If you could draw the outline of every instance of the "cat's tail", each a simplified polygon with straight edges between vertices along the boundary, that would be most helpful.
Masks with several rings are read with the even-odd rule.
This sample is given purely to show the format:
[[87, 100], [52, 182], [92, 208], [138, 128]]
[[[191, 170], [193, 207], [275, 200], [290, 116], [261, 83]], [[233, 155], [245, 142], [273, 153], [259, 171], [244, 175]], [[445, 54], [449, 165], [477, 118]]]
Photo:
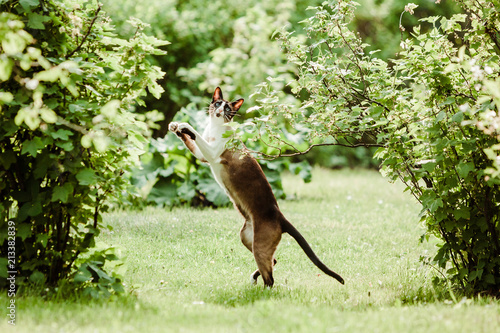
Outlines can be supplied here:
[[344, 279], [338, 274], [334, 272], [325, 265], [316, 255], [308, 243], [305, 239], [295, 227], [287, 220], [283, 217], [281, 220], [281, 225], [282, 231], [287, 233], [293, 237], [297, 242], [312, 262], [321, 270], [326, 274], [336, 279], [342, 284], [344, 284]]

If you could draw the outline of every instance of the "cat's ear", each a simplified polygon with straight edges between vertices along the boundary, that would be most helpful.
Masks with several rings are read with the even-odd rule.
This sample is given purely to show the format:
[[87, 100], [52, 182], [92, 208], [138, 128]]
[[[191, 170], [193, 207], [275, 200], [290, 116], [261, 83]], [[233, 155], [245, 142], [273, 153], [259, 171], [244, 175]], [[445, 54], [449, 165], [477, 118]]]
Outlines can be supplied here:
[[238, 111], [240, 107], [241, 107], [244, 101], [244, 99], [238, 99], [238, 100], [231, 103], [231, 105], [234, 111]]
[[213, 95], [212, 102], [214, 102], [218, 100], [223, 100], [223, 97], [222, 92], [220, 87], [217, 87], [215, 90], [214, 94]]

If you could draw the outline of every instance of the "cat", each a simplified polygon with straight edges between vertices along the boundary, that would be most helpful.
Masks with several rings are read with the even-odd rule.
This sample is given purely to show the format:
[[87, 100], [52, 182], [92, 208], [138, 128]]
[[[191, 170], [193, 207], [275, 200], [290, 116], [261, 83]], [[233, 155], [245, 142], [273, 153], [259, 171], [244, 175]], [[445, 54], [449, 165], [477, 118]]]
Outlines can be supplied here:
[[226, 149], [225, 145], [229, 139], [224, 137], [224, 133], [229, 129], [225, 124], [231, 121], [244, 102], [243, 98], [232, 102], [224, 101], [221, 89], [217, 87], [214, 93], [209, 108], [209, 124], [201, 135], [187, 123], [170, 122], [169, 130], [177, 135], [191, 152], [200, 160], [209, 164], [216, 181], [224, 190], [245, 220], [240, 232], [241, 241], [253, 254], [258, 268], [251, 276], [252, 282], [256, 284], [258, 276], [262, 276], [265, 286], [272, 287], [274, 283], [273, 272], [273, 267], [276, 263], [274, 255], [283, 233], [288, 233], [295, 239], [313, 263], [325, 273], [344, 284], [344, 279], [320, 261], [307, 242], [299, 232], [284, 216], [280, 210], [276, 199], [262, 169], [255, 159], [242, 151]]

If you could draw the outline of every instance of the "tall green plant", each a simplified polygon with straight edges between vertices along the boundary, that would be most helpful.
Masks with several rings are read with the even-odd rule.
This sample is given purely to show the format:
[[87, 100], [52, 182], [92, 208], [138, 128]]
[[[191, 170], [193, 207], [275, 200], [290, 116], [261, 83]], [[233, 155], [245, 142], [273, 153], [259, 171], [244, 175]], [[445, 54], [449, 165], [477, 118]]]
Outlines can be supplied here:
[[[399, 58], [389, 63], [377, 58], [377, 53], [366, 51], [367, 46], [348, 25], [353, 18], [356, 4], [349, 0], [327, 1], [314, 9], [314, 15], [304, 22], [309, 41], [305, 42], [291, 33], [282, 32], [280, 38], [289, 60], [298, 66], [299, 74], [293, 85], [295, 94], [307, 97], [300, 108], [279, 101], [270, 84], [263, 84], [260, 89], [261, 99], [260, 111], [267, 115], [264, 121], [257, 119], [254, 128], [258, 136], [265, 134], [275, 138], [273, 145], [292, 149], [291, 154], [301, 154], [310, 150], [293, 147], [270, 124], [279, 119], [286, 119], [307, 137], [310, 143], [347, 146], [378, 146], [377, 157], [382, 160], [382, 173], [392, 180], [400, 179], [422, 205], [422, 216], [427, 229], [427, 236], [434, 235], [442, 241], [433, 261], [443, 269], [454, 284], [471, 293], [484, 292], [498, 293], [500, 289], [500, 201], [498, 163], [498, 131], [494, 128], [497, 122], [500, 63], [499, 1], [457, 1], [466, 12], [449, 17], [429, 17], [420, 21], [431, 26], [427, 33], [420, 33], [420, 26], [415, 27], [409, 37], [401, 41]], [[411, 15], [417, 5], [407, 4], [402, 15]], [[282, 149], [273, 151], [275, 155], [284, 155]]]
[[[158, 98], [162, 90], [156, 81], [164, 75], [159, 68], [152, 66], [146, 58], [150, 54], [164, 54], [158, 47], [166, 43], [141, 33], [144, 25], [138, 21], [131, 21], [136, 33], [128, 40], [117, 38], [108, 18], [97, 1], [33, 1], [5, 1], [0, 7], [0, 85], [2, 90], [0, 94], [0, 241], [2, 255], [0, 269], [1, 283], [5, 282], [7, 271], [16, 271], [18, 284], [33, 283], [45, 283], [53, 285], [72, 276], [77, 286], [97, 285], [102, 292], [121, 291], [120, 278], [104, 272], [104, 262], [118, 258], [109, 250], [88, 252], [102, 227], [101, 215], [109, 206], [108, 199], [119, 194], [125, 187], [126, 181], [121, 174], [134, 163], [134, 156], [141, 151], [147, 126], [130, 111], [146, 97], [146, 88]], [[15, 253], [6, 260], [8, 246], [15, 242]], [[7, 232], [9, 226], [15, 226], [15, 235]]]

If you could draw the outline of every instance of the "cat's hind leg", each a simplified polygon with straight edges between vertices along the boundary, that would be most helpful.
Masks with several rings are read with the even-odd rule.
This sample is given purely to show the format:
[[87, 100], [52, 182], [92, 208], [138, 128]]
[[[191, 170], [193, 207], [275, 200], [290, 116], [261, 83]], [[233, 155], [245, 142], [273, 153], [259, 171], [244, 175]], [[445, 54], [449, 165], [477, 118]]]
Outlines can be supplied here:
[[[243, 244], [250, 252], [253, 252], [253, 228], [251, 222], [248, 220], [246, 220], [243, 226], [240, 231], [240, 237]], [[250, 276], [251, 281], [252, 285], [257, 283], [257, 279], [260, 275], [260, 274], [259, 270], [254, 271]]]
[[265, 286], [272, 287], [274, 283], [273, 274], [273, 267], [275, 263], [274, 255], [282, 236], [281, 230], [276, 228], [272, 227], [272, 223], [258, 223], [264, 227], [254, 229], [253, 247], [253, 253], [258, 267], [258, 271], [254, 272], [253, 276], [257, 278], [260, 274], [264, 281]]
[[253, 238], [253, 228], [251, 222], [247, 220], [242, 227], [240, 231], [240, 237], [242, 242], [247, 249], [251, 252], [252, 252]]
[[[240, 231], [240, 237], [242, 242], [249, 251], [253, 253], [253, 239], [254, 237], [253, 232], [253, 228], [251, 222], [248, 220], [246, 220], [243, 226]], [[251, 282], [252, 284], [256, 284], [258, 278], [261, 274], [259, 270], [257, 268], [257, 270], [253, 272], [250, 276]], [[273, 260], [273, 266], [276, 265], [277, 261], [274, 257]]]

